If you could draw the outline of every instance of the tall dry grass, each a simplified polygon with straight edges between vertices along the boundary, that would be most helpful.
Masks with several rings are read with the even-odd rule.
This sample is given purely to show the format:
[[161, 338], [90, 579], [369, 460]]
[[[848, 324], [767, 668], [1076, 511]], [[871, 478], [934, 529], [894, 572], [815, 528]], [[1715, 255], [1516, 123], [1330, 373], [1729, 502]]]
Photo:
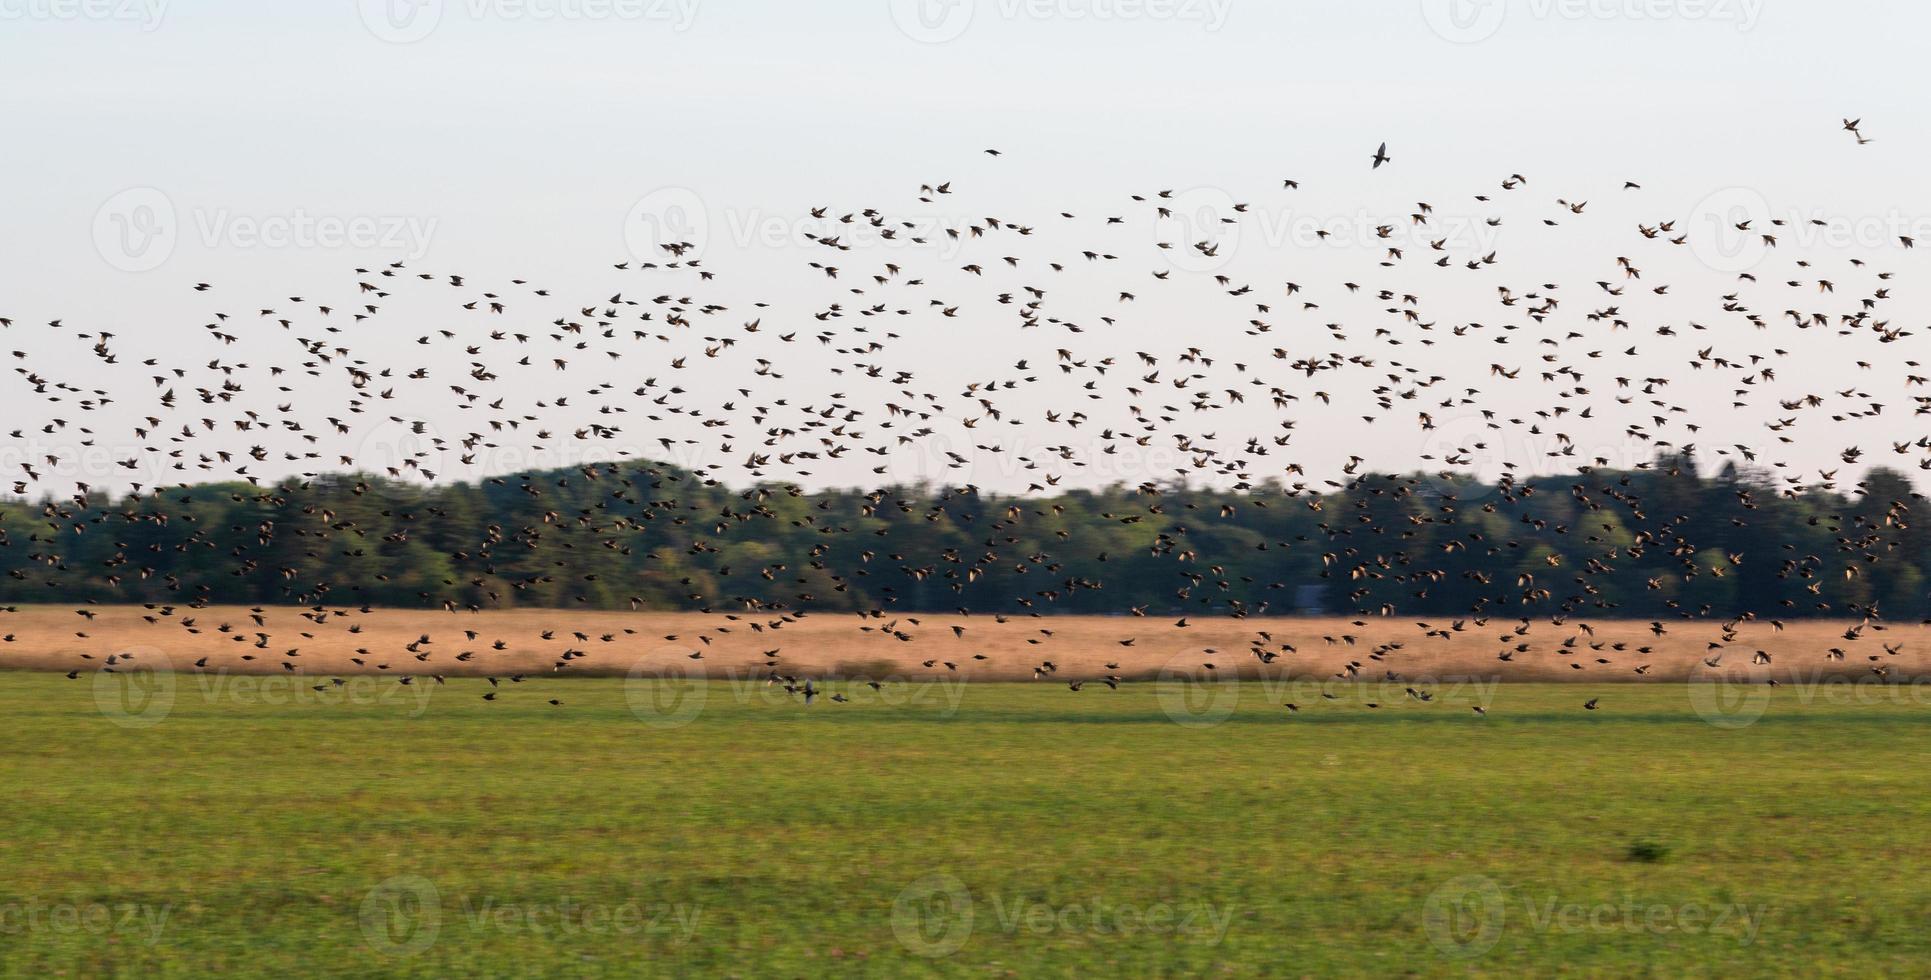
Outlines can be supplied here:
[[[370, 611], [226, 607], [154, 609], [126, 605], [71, 607], [25, 605], [0, 614], [0, 669], [93, 670], [129, 654], [141, 665], [245, 673], [469, 675], [679, 673], [756, 674], [773, 658], [791, 675], [912, 676], [947, 674], [978, 680], [1024, 680], [1049, 661], [1060, 680], [1101, 677], [1144, 678], [1166, 671], [1207, 672], [1321, 678], [1354, 672], [1365, 679], [1474, 677], [1534, 681], [1681, 681], [1694, 670], [1785, 680], [1872, 676], [1877, 669], [1896, 681], [1923, 675], [1931, 642], [1920, 625], [1819, 621], [1743, 623], [1728, 639], [1720, 622], [1677, 622], [1656, 636], [1648, 623], [1616, 620], [1556, 624], [1492, 619], [1485, 622], [1370, 618], [1161, 619], [1120, 616], [1007, 617], [910, 614], [877, 618], [822, 613], [787, 619], [769, 614], [582, 612], [537, 609], [476, 613], [381, 609]], [[1278, 655], [1264, 665], [1254, 650]]]

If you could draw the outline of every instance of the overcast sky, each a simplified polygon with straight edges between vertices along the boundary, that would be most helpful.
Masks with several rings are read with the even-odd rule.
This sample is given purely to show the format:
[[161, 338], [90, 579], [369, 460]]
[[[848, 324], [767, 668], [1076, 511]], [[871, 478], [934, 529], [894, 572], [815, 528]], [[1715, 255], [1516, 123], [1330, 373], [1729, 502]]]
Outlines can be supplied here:
[[[665, 230], [696, 239], [719, 279], [698, 299], [817, 309], [826, 284], [790, 277], [815, 255], [807, 209], [881, 207], [943, 228], [995, 217], [1043, 226], [1062, 209], [1092, 220], [1128, 212], [1127, 195], [1176, 189], [1191, 214], [1253, 202], [1237, 248], [1168, 289], [1140, 288], [1162, 260], [1159, 229], [1118, 240], [1121, 270], [1095, 270], [1085, 308], [1057, 307], [1063, 317], [1121, 316], [1117, 334], [1078, 338], [1082, 354], [1174, 353], [1185, 339], [1233, 358], [1302, 339], [1241, 337], [1245, 319], [1200, 273], [1233, 274], [1285, 308], [1282, 281], [1332, 284], [1371, 273], [1383, 247], [1370, 230], [1428, 200], [1440, 216], [1428, 233], [1399, 232], [1418, 251], [1445, 227], [1458, 260], [1498, 249], [1524, 282], [1560, 281], [1578, 313], [1609, 301], [1592, 287], [1637, 247], [1637, 223], [1707, 213], [1823, 217], [1838, 237], [1796, 229], [1769, 255], [1742, 240], [1642, 259], [1676, 294], [1625, 298], [1651, 325], [1705, 319], [1741, 270], [1781, 279], [1805, 246], [1821, 265], [1863, 255], [1903, 270], [1895, 236], [1921, 233], [1930, 210], [1920, 52], [1931, 11], [1920, 4], [1754, 0], [1330, 0], [851, 0], [313, 0], [0, 0], [0, 113], [6, 122], [0, 309], [25, 367], [83, 386], [150, 385], [141, 356], [274, 361], [287, 347], [209, 344], [212, 311], [253, 313], [298, 296], [354, 302], [354, 267], [395, 260], [492, 287], [513, 276], [550, 286], [567, 312], [581, 292], [654, 291], [648, 281], [612, 279], [611, 264], [645, 255]], [[1064, 336], [1013, 338], [1010, 314], [980, 303], [946, 333], [891, 355], [937, 391], [1069, 344]], [[1780, 345], [1823, 386], [1858, 384], [1898, 404], [1898, 372], [1873, 376], [1854, 360], [1910, 353], [1813, 332], [1736, 339], [1738, 353]], [[1356, 453], [1399, 468], [1426, 446], [1336, 427], [1303, 435], [1295, 458], [1334, 464]], [[410, 341], [444, 324], [440, 294], [388, 334], [355, 340], [361, 356], [406, 369], [440, 362]], [[1440, 322], [1491, 319], [1496, 281], [1442, 277], [1417, 286]], [[784, 390], [802, 404], [850, 387], [831, 351], [798, 354]], [[1498, 354], [1476, 341], [1441, 345], [1407, 360], [1476, 385]], [[1769, 443], [1756, 408], [1721, 429], [1728, 384], [1705, 395], [1720, 442]], [[126, 378], [85, 367], [77, 332], [116, 332]], [[1815, 431], [1774, 451], [1800, 465], [1830, 465], [1847, 437]], [[63, 413], [14, 379], [0, 398], [28, 426]], [[1215, 431], [1223, 443], [1275, 431], [1271, 410], [1251, 408]], [[405, 394], [402, 414], [458, 434], [470, 421]], [[901, 260], [949, 272], [1012, 245], [974, 256], [942, 245]], [[1860, 434], [1871, 443], [1920, 435], [1901, 406]], [[745, 380], [742, 358], [696, 379], [717, 387], [713, 410]], [[1026, 247], [1080, 246], [1091, 224], [1047, 229]], [[638, 357], [597, 367], [620, 390], [648, 372]], [[1588, 215], [1545, 227], [1556, 198], [1592, 201]], [[1307, 351], [1370, 351], [1371, 321], [1345, 346], [1314, 337]], [[71, 434], [52, 434], [19, 456], [72, 450]], [[953, 180], [957, 194], [921, 205], [918, 185]], [[1665, 344], [1657, 370], [1687, 376], [1678, 350]], [[1344, 296], [1323, 294], [1323, 320], [1346, 320]], [[876, 459], [819, 478], [861, 483]], [[1844, 116], [1862, 116], [1867, 146], [1838, 129]], [[1615, 457], [1620, 415], [1593, 440]], [[1520, 198], [1496, 189], [1513, 172], [1531, 178]], [[1373, 172], [1367, 157], [1385, 139], [1395, 161]], [[1120, 288], [1145, 294], [1127, 314], [1113, 298]], [[980, 293], [1037, 282], [1027, 270]], [[1307, 238], [1313, 226], [1339, 231], [1340, 243]], [[1891, 318], [1921, 323], [1905, 296]], [[980, 482], [1027, 482], [994, 467]], [[890, 247], [853, 267], [895, 260]]]

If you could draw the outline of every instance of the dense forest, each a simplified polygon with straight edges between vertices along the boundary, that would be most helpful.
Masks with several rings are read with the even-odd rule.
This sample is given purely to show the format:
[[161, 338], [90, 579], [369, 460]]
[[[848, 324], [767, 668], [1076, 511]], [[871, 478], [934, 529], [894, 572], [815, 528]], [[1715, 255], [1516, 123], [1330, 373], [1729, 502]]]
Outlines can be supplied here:
[[211, 484], [128, 495], [0, 502], [0, 601], [386, 605], [481, 609], [515, 607], [855, 611], [878, 609], [1254, 615], [1318, 611], [1378, 614], [1608, 617], [1878, 615], [1893, 619], [1926, 616], [1931, 547], [1913, 517], [1925, 504], [1901, 474], [1875, 469], [1856, 487], [1795, 492], [1734, 465], [1704, 477], [1687, 458], [1666, 458], [1644, 467], [1490, 484], [1432, 474], [1356, 476], [1323, 492], [1272, 486], [1237, 492], [1143, 485], [1067, 491], [1052, 497], [1000, 497], [967, 487], [808, 492], [778, 484], [734, 489], [661, 463], [602, 464], [443, 486], [350, 475], [275, 485]]

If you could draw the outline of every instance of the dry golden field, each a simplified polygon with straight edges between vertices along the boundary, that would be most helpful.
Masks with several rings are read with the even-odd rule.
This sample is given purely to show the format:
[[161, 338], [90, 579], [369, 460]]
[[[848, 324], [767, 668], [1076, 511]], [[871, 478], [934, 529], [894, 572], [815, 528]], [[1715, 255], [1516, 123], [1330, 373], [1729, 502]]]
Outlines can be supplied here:
[[[52, 671], [96, 670], [131, 654], [136, 667], [235, 673], [483, 675], [759, 674], [774, 657], [790, 676], [953, 676], [974, 680], [1025, 680], [1050, 660], [1056, 680], [1151, 677], [1167, 671], [1257, 677], [1325, 678], [1347, 673], [1351, 663], [1363, 679], [1472, 677], [1524, 681], [1679, 681], [1697, 671], [1751, 679], [1806, 680], [1841, 676], [1906, 680], [1923, 675], [1931, 642], [1920, 625], [1841, 622], [1741, 623], [1728, 641], [1721, 622], [1671, 622], [1662, 636], [1638, 621], [1571, 622], [1315, 618], [1188, 619], [1087, 616], [1011, 617], [910, 614], [869, 619], [850, 614], [779, 615], [523, 610], [465, 614], [438, 611], [219, 607], [19, 606], [0, 613], [0, 668]], [[1258, 660], [1256, 648], [1279, 655], [1268, 665]]]

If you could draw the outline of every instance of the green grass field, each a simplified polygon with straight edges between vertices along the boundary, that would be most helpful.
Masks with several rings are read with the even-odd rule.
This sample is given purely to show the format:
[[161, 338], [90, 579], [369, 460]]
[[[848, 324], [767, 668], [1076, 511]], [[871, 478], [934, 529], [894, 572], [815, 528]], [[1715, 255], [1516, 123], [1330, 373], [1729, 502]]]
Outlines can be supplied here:
[[485, 704], [481, 680], [391, 693], [392, 680], [318, 693], [289, 681], [138, 679], [0, 675], [7, 828], [0, 845], [0, 963], [14, 975], [638, 975], [1525, 975], [1920, 974], [1931, 957], [1931, 707], [1911, 692], [1839, 699], [1779, 690], [1755, 724], [1725, 729], [1701, 721], [1682, 686], [1521, 686], [1445, 691], [1430, 705], [1370, 692], [1280, 708], [1281, 691], [1243, 684], [1182, 726], [1154, 683], [1070, 693], [1063, 685], [906, 686], [809, 707], [745, 685], [645, 691], [618, 680], [526, 682]]

